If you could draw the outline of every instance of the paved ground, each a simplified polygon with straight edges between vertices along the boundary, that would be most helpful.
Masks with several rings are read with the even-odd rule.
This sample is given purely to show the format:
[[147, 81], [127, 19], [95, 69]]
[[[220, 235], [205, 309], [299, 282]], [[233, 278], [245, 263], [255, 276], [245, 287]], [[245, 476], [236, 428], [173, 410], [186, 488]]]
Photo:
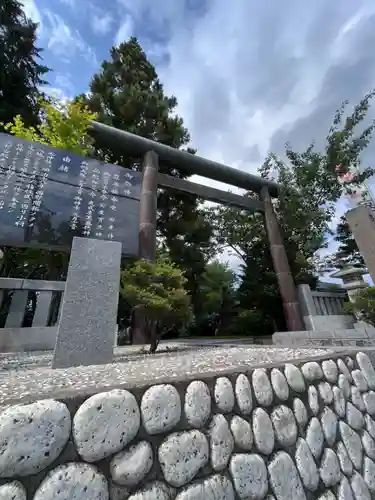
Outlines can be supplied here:
[[154, 355], [140, 354], [137, 347], [116, 348], [116, 362], [106, 365], [51, 370], [50, 365], [52, 353], [38, 353], [0, 354], [0, 405], [4, 406], [21, 399], [29, 400], [38, 397], [54, 397], [81, 392], [103, 389], [120, 385], [130, 388], [152, 383], [191, 379], [226, 372], [245, 371], [251, 366], [283, 362], [328, 355], [335, 352], [331, 349], [308, 348], [294, 349], [290, 348], [236, 346], [226, 344], [225, 347], [206, 346], [202, 347], [181, 345], [163, 344], [162, 349], [171, 348], [171, 352], [161, 352]]

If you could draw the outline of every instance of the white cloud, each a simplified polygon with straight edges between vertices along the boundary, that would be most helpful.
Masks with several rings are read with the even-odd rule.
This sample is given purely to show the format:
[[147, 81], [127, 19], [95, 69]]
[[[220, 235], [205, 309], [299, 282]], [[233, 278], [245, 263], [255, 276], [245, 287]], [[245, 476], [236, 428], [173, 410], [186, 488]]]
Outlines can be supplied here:
[[76, 0], [59, 0], [60, 3], [64, 5], [66, 5], [72, 8], [77, 4]]
[[211, 0], [200, 18], [190, 19], [184, 2], [144, 0], [138, 2], [119, 0], [131, 15], [136, 29], [142, 33], [142, 21], [146, 12], [156, 33], [162, 27], [169, 36], [166, 48], [169, 55], [169, 65], [160, 67], [159, 73], [168, 92], [177, 95], [179, 102], [179, 110], [191, 134], [193, 146], [198, 148], [198, 154], [254, 173], [269, 149], [281, 153], [284, 140], [291, 140], [297, 148], [305, 146], [314, 138], [322, 143], [334, 112], [344, 98], [357, 100], [375, 81], [375, 64], [368, 54], [375, 39], [374, 20], [375, 4], [369, 0], [330, 2], [319, 0], [308, 5], [298, 3], [294, 0], [267, 0], [261, 4], [254, 0]]
[[111, 13], [109, 12], [106, 13], [102, 11], [98, 11], [91, 14], [91, 26], [95, 34], [100, 35], [104, 35], [108, 33], [111, 29], [114, 23], [114, 19]]
[[36, 4], [35, 0], [20, 0], [23, 5], [24, 9], [23, 9], [27, 17], [29, 17], [34, 22], [39, 24], [38, 29], [38, 34], [40, 35], [43, 29], [42, 18], [41, 12], [39, 10]]
[[123, 42], [125, 42], [132, 36], [134, 27], [132, 17], [128, 15], [126, 15], [123, 19], [118, 30], [117, 31], [115, 38], [114, 43], [117, 47], [119, 45]]
[[54, 83], [57, 87], [70, 96], [74, 96], [75, 90], [71, 75], [67, 73], [65, 74], [58, 74], [58, 72], [55, 76]]
[[70, 100], [71, 96], [69, 96], [59, 87], [45, 86], [47, 87], [42, 87], [43, 92], [44, 92], [49, 96], [63, 104], [67, 103]]
[[97, 60], [95, 52], [92, 47], [87, 44], [77, 30], [73, 30], [64, 20], [61, 16], [49, 10], [45, 10], [45, 16], [48, 21], [48, 25], [49, 37], [47, 47], [53, 54], [65, 62], [70, 62], [74, 56], [82, 57], [89, 63], [97, 65]]

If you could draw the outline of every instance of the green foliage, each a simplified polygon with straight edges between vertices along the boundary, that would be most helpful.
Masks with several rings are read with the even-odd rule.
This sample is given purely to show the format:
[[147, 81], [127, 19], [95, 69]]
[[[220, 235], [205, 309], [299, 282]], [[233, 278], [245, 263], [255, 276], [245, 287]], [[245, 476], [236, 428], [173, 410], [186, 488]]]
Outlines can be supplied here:
[[227, 265], [217, 261], [208, 263], [202, 278], [202, 282], [200, 288], [200, 297], [202, 304], [202, 312], [206, 315], [219, 314], [227, 297], [233, 293], [234, 289], [235, 276], [233, 272]]
[[49, 69], [38, 62], [42, 51], [35, 46], [37, 25], [25, 16], [21, 3], [17, 0], [1, 0], [0, 5], [0, 122], [7, 123], [14, 119], [15, 115], [20, 115], [27, 126], [36, 125], [39, 121], [39, 111], [38, 100], [41, 95], [40, 87], [45, 84], [44, 78]]
[[[94, 76], [90, 84], [90, 95], [84, 99], [90, 109], [98, 115], [98, 121], [162, 143], [178, 149], [186, 147], [190, 139], [182, 119], [176, 113], [177, 99], [173, 96], [167, 96], [154, 67], [148, 60], [137, 39], [133, 37], [110, 50], [110, 58], [102, 63], [100, 71]], [[210, 239], [211, 235], [211, 228], [199, 207], [196, 197], [185, 193], [158, 190], [158, 215], [157, 226], [158, 234], [164, 250], [173, 262], [183, 269], [187, 280], [187, 288], [192, 297], [194, 311], [199, 314], [200, 306], [198, 296], [200, 283], [207, 262], [212, 250]], [[95, 142], [95, 154], [104, 161], [139, 170], [142, 166], [142, 159], [131, 157], [125, 153]], [[180, 178], [187, 178], [186, 172], [179, 171], [172, 165], [160, 164], [160, 172]]]
[[[370, 141], [374, 126], [374, 121], [361, 132], [356, 131], [366, 116], [374, 91], [366, 95], [349, 116], [345, 116], [345, 103], [336, 113], [326, 140], [326, 146], [323, 152], [316, 151], [313, 142], [303, 153], [297, 153], [287, 144], [285, 150], [285, 160], [273, 154], [269, 155], [259, 171], [262, 177], [269, 178], [276, 177], [282, 188], [281, 196], [274, 202], [274, 207], [282, 232], [292, 274], [296, 283], [305, 283], [315, 286], [316, 252], [326, 246], [326, 236], [334, 213], [337, 200], [356, 185], [373, 174], [373, 169], [367, 168], [350, 183], [344, 186], [338, 182], [336, 168], [339, 164], [343, 173], [359, 166], [361, 153]], [[262, 216], [226, 207], [212, 208], [210, 218], [218, 248], [227, 248], [242, 261], [240, 278], [239, 297], [241, 310], [253, 310], [262, 311], [264, 322], [258, 322], [258, 326], [262, 326], [262, 333], [266, 333], [273, 329], [283, 327], [283, 312], [276, 279], [268, 246], [268, 241]], [[248, 193], [249, 198], [257, 197], [253, 194]]]
[[140, 309], [144, 317], [144, 325], [146, 337], [150, 340], [151, 344], [156, 349], [158, 340], [165, 329], [176, 324], [183, 326], [191, 320], [190, 298], [185, 289], [186, 280], [181, 270], [168, 260], [160, 258], [155, 264], [144, 260], [137, 261], [122, 272], [121, 296], [136, 310]]
[[38, 142], [59, 149], [63, 149], [76, 154], [87, 156], [92, 152], [92, 140], [88, 133], [91, 121], [96, 118], [96, 114], [91, 112], [84, 104], [82, 100], [78, 100], [62, 105], [56, 101], [53, 102], [40, 99], [39, 102], [41, 113], [41, 122], [36, 127], [27, 125], [21, 115], [17, 115], [11, 122], [2, 125], [5, 131], [15, 136], [29, 141]]
[[362, 290], [355, 296], [354, 302], [345, 304], [345, 309], [347, 313], [354, 314], [359, 314], [360, 319], [374, 326], [375, 326], [375, 287], [369, 287]]
[[336, 264], [336, 267], [343, 267], [344, 265], [365, 266], [364, 260], [359, 250], [358, 246], [347, 222], [345, 216], [342, 216], [336, 230], [335, 240], [339, 243], [339, 247], [337, 251], [334, 256], [333, 264]]

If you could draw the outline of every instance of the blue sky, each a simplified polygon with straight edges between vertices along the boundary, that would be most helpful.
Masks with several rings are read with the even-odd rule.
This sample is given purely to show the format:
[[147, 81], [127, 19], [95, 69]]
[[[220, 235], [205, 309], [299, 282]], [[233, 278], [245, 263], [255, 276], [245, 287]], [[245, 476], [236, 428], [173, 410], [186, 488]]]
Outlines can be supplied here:
[[[44, 48], [45, 63], [55, 71], [49, 76], [50, 84], [60, 95], [68, 97], [87, 90], [90, 77], [98, 70], [101, 60], [108, 58], [110, 47], [136, 35], [156, 67], [167, 92], [175, 94], [179, 102], [178, 110], [191, 133], [192, 143], [201, 155], [254, 173], [269, 150], [281, 154], [285, 141], [290, 141], [296, 149], [303, 148], [313, 139], [322, 146], [335, 110], [345, 98], [355, 105], [365, 93], [375, 86], [375, 0], [315, 0], [309, 3], [298, 0], [201, 0], [24, 0], [26, 12], [39, 24], [39, 45]], [[370, 165], [375, 152], [372, 145], [363, 156], [363, 165]], [[346, 203], [339, 203], [338, 217], [343, 213]]]

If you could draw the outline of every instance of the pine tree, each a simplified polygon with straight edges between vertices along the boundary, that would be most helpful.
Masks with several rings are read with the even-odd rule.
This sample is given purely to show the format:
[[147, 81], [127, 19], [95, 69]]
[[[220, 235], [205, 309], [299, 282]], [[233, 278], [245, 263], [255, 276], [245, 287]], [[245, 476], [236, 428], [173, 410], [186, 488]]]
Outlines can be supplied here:
[[345, 216], [342, 216], [336, 230], [336, 234], [335, 239], [339, 244], [339, 248], [335, 254], [333, 261], [336, 265], [336, 267], [341, 267], [345, 264], [349, 264], [351, 265], [360, 267], [365, 265], [364, 261], [353, 235], [347, 222]]
[[23, 10], [22, 5], [18, 0], [1, 0], [0, 5], [0, 122], [6, 123], [11, 121], [18, 113], [22, 117], [26, 125], [35, 125], [38, 121], [38, 99], [41, 95], [40, 86], [46, 84], [43, 77], [50, 69], [36, 61], [40, 58], [41, 49], [35, 47], [37, 25], [27, 18]]
[[[100, 72], [93, 77], [90, 86], [90, 93], [86, 103], [90, 109], [98, 115], [97, 120], [108, 125], [157, 141], [175, 148], [186, 148], [190, 138], [181, 118], [175, 114], [177, 99], [173, 96], [166, 96], [162, 85], [154, 67], [148, 60], [137, 39], [133, 37], [129, 41], [111, 49], [110, 58], [102, 63]], [[192, 296], [192, 302], [195, 313], [199, 310], [198, 289], [200, 280], [205, 270], [211, 232], [210, 226], [199, 209], [196, 197], [182, 192], [174, 193], [169, 191], [159, 190], [158, 201], [158, 233], [171, 260], [183, 269], [188, 280], [187, 287]], [[125, 153], [96, 144], [96, 154], [104, 161], [139, 170], [142, 165], [142, 158], [131, 158]], [[169, 165], [160, 164], [160, 172], [180, 178], [187, 178], [186, 174]]]

